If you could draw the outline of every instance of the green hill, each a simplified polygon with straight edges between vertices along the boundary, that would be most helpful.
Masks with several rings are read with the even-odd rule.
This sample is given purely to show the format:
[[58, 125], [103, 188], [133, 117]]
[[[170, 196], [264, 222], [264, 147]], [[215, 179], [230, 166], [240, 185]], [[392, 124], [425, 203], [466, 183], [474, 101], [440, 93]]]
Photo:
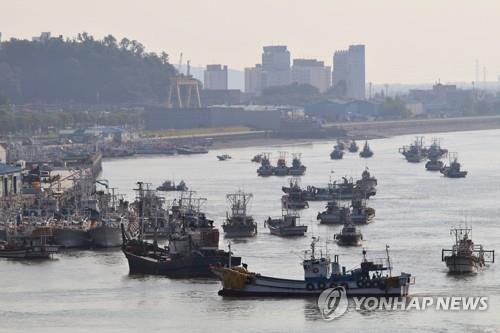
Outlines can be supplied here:
[[129, 40], [125, 38], [118, 42], [113, 36], [109, 35], [98, 41], [86, 33], [81, 33], [75, 39], [52, 38], [42, 42], [12, 39], [1, 44], [0, 53], [0, 89], [9, 99], [11, 103], [81, 103], [85, 104], [130, 103], [157, 103], [165, 101], [169, 80], [175, 73], [174, 67], [168, 63], [168, 54], [146, 53], [143, 45], [135, 40]]

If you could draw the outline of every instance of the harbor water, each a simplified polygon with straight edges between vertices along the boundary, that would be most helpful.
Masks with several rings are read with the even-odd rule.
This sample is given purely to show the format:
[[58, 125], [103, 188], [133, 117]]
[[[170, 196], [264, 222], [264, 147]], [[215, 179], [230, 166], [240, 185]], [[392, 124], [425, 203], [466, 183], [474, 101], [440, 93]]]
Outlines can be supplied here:
[[[311, 208], [301, 211], [301, 222], [309, 227], [306, 237], [284, 238], [273, 236], [264, 227], [264, 220], [269, 216], [280, 216], [281, 187], [287, 184], [288, 177], [257, 177], [258, 164], [249, 161], [253, 156], [262, 152], [272, 152], [271, 161], [275, 164], [280, 151], [302, 154], [302, 161], [308, 169], [300, 181], [302, 186], [310, 185], [325, 186], [329, 180], [345, 176], [358, 179], [366, 166], [379, 182], [377, 195], [367, 201], [376, 211], [374, 222], [360, 227], [369, 257], [385, 257], [385, 244], [389, 245], [394, 273], [407, 272], [417, 277], [411, 295], [428, 296], [488, 296], [489, 308], [485, 311], [358, 311], [351, 308], [343, 316], [332, 321], [323, 321], [313, 299], [245, 299], [223, 298], [217, 295], [220, 285], [218, 281], [207, 279], [177, 280], [160, 277], [129, 277], [126, 259], [119, 249], [92, 251], [63, 251], [50, 261], [32, 262], [0, 261], [0, 332], [259, 332], [389, 332], [495, 332], [500, 330], [500, 263], [492, 264], [476, 275], [463, 277], [450, 276], [441, 258], [441, 249], [452, 247], [451, 227], [467, 224], [473, 228], [473, 241], [500, 252], [500, 153], [500, 130], [425, 135], [429, 145], [432, 137], [442, 137], [442, 146], [458, 154], [459, 160], [469, 173], [465, 179], [447, 179], [438, 172], [425, 171], [424, 163], [410, 164], [398, 152], [398, 148], [413, 141], [413, 136], [403, 136], [369, 141], [375, 154], [373, 158], [361, 159], [358, 155], [346, 152], [343, 160], [330, 160], [329, 156], [335, 141], [299, 145], [271, 146], [214, 150], [205, 155], [140, 157], [104, 161], [102, 177], [132, 200], [137, 181], [149, 182], [157, 186], [165, 180], [183, 181], [201, 197], [208, 198], [203, 210], [220, 227], [228, 208], [225, 195], [241, 189], [254, 194], [248, 210], [258, 223], [258, 234], [254, 238], [232, 241], [232, 250], [248, 264], [249, 270], [276, 277], [303, 278], [302, 251], [308, 249], [312, 236], [319, 236], [325, 253], [325, 241], [329, 241], [327, 253], [340, 255], [340, 263], [348, 269], [360, 265], [362, 247], [338, 247], [331, 239], [342, 227], [319, 225], [316, 215], [323, 210], [326, 202], [309, 202]], [[233, 157], [227, 161], [218, 161], [215, 156], [227, 153]], [[227, 247], [228, 240], [221, 233], [220, 247]]]

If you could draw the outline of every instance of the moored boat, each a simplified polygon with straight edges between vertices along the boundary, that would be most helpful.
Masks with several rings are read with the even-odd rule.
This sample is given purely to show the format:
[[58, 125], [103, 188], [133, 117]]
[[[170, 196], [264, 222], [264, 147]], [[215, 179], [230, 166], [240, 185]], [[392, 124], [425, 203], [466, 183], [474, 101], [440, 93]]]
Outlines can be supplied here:
[[442, 249], [442, 261], [445, 262], [451, 274], [467, 274], [476, 273], [481, 269], [485, 267], [486, 263], [494, 263], [494, 250], [485, 250], [482, 245], [475, 245], [471, 238], [472, 228], [465, 228], [455, 228], [451, 229], [451, 234], [453, 235], [455, 243], [451, 249]]
[[282, 218], [274, 218], [268, 217], [264, 224], [265, 227], [269, 228], [271, 234], [284, 237], [291, 236], [304, 236], [305, 232], [307, 232], [307, 226], [298, 224], [300, 217], [297, 212], [292, 212], [285, 208], [282, 209]]
[[376, 297], [391, 296], [400, 297], [409, 295], [410, 285], [414, 283], [410, 273], [402, 273], [398, 276], [392, 276], [392, 270], [387, 248], [387, 265], [366, 259], [366, 250], [363, 250], [363, 258], [360, 267], [347, 271], [345, 267], [341, 267], [337, 255], [332, 262], [328, 256], [316, 256], [315, 245], [318, 239], [314, 239], [311, 246], [311, 256], [303, 260], [302, 264], [304, 271], [304, 280], [297, 280], [272, 277], [254, 273], [241, 267], [236, 268], [219, 266], [213, 266], [212, 270], [222, 282], [222, 288], [218, 294], [222, 296], [247, 297], [313, 297], [318, 295], [327, 288], [343, 287], [348, 296], [372, 296]]
[[349, 209], [344, 207], [341, 210], [340, 214], [343, 221], [344, 225], [340, 233], [334, 235], [334, 238], [340, 246], [357, 246], [361, 245], [363, 238], [362, 234], [352, 222]]
[[218, 160], [221, 161], [225, 161], [233, 158], [231, 156], [227, 154], [222, 154], [224, 155], [217, 155]]
[[252, 216], [247, 214], [247, 206], [252, 197], [252, 194], [241, 192], [243, 191], [238, 191], [237, 193], [229, 194], [226, 197], [231, 206], [231, 214], [226, 213], [226, 220], [222, 227], [226, 237], [253, 237], [257, 232], [257, 225]]
[[300, 176], [304, 174], [306, 170], [306, 166], [303, 165], [301, 161], [301, 154], [293, 154], [292, 166], [288, 170], [290, 175], [295, 176]]
[[362, 151], [359, 153], [360, 157], [365, 158], [369, 158], [373, 156], [374, 154], [372, 150], [370, 148], [367, 140], [365, 140], [365, 143]]
[[350, 144], [348, 150], [350, 151], [348, 152], [354, 153], [358, 152], [359, 148], [355, 140], [352, 140]]
[[452, 153], [450, 159], [450, 165], [448, 166], [444, 166], [440, 171], [445, 177], [452, 178], [465, 178], [468, 173], [467, 171], [461, 170], [462, 165], [458, 162], [458, 158], [456, 153]]
[[263, 153], [262, 156], [261, 161], [261, 165], [257, 170], [257, 174], [260, 176], [264, 176], [264, 177], [273, 175], [274, 169], [271, 165], [270, 158], [270, 154], [268, 153]]
[[337, 144], [334, 148], [334, 149], [330, 154], [330, 158], [336, 160], [342, 159], [344, 154], [344, 151], [342, 149], [341, 150]]
[[106, 218], [99, 221], [92, 221], [91, 225], [88, 230], [89, 237], [91, 242], [92, 246], [99, 248], [107, 248], [118, 247], [122, 245], [122, 236], [121, 232], [120, 225], [126, 222], [122, 219], [118, 220]]

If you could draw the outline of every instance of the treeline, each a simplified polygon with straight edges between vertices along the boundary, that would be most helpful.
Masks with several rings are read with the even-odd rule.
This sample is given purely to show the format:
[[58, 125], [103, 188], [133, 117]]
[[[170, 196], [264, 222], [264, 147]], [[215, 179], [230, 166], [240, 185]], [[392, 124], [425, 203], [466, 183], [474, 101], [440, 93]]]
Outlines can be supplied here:
[[145, 52], [145, 47], [139, 42], [125, 38], [119, 41], [114, 36], [109, 35], [99, 40], [86, 33], [81, 33], [74, 39], [52, 38], [45, 41], [34, 42], [25, 40], [12, 39], [1, 44], [0, 53], [0, 96], [6, 96], [10, 103], [22, 104], [27, 103], [85, 103], [89, 104], [138, 103], [144, 104], [153, 103], [160, 103], [165, 101], [170, 79], [175, 73], [175, 69], [169, 62], [168, 54], [164, 53], [159, 54]]

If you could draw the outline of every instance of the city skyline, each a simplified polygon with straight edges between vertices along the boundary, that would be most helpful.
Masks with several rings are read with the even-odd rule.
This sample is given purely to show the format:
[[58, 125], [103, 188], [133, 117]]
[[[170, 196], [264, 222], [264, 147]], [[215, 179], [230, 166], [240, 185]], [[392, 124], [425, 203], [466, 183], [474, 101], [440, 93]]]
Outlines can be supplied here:
[[[254, 1], [250, 4], [242, 1], [219, 0], [216, 4], [190, 0], [177, 3], [175, 15], [169, 10], [169, 4], [161, 1], [148, 1], [148, 6], [130, 1], [109, 0], [104, 3], [93, 0], [88, 1], [76, 12], [64, 0], [50, 0], [43, 3], [35, 1], [9, 2], [4, 4], [0, 17], [4, 41], [12, 37], [29, 39], [43, 31], [51, 31], [53, 35], [75, 36], [79, 32], [86, 31], [100, 39], [107, 34], [140, 40], [150, 52], [166, 50], [173, 64], [177, 64], [181, 51], [194, 67], [220, 63], [241, 71], [260, 62], [260, 53], [262, 45], [287, 45], [293, 58], [320, 59], [329, 67], [335, 50], [344, 49], [353, 44], [365, 44], [368, 50], [366, 56], [366, 81], [377, 83], [427, 83], [439, 81], [445, 82], [470, 82], [478, 78], [482, 82], [485, 68], [487, 81], [496, 81], [500, 72], [500, 45], [496, 42], [494, 34], [488, 34], [484, 31], [495, 31], [500, 24], [500, 4], [490, 1], [471, 2], [460, 0], [425, 1], [402, 4], [393, 0], [343, 2], [339, 1]], [[447, 20], [441, 19], [445, 11]], [[475, 67], [479, 60], [479, 72]]]

